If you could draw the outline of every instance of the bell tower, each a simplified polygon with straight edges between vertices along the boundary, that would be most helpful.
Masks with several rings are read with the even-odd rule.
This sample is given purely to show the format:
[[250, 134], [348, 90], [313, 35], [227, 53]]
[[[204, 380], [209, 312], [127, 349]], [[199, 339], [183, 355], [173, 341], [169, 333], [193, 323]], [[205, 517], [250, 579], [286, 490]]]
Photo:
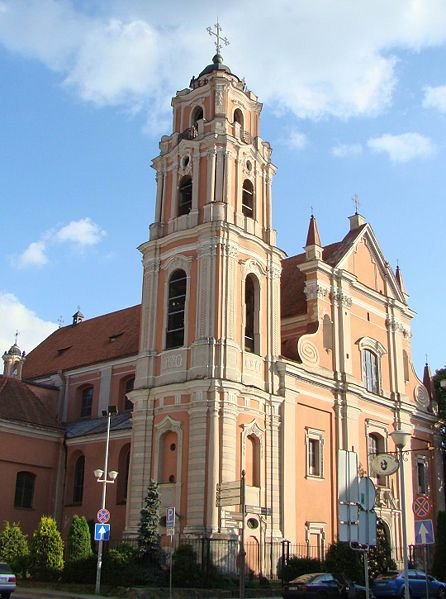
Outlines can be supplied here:
[[134, 403], [132, 460], [127, 529], [129, 535], [137, 527], [142, 501], [150, 478], [159, 481], [164, 506], [176, 506], [181, 532], [196, 535], [228, 532], [223, 509], [216, 506], [216, 484], [239, 479], [242, 468], [247, 472], [247, 503], [271, 507], [270, 533], [280, 537], [278, 509], [278, 381], [274, 364], [280, 352], [280, 278], [282, 253], [275, 245], [276, 234], [272, 227], [271, 184], [275, 169], [271, 161], [271, 146], [259, 137], [261, 104], [244, 82], [223, 63], [217, 24], [217, 52], [211, 63], [172, 99], [173, 118], [172, 133], [161, 138], [159, 155], [151, 163], [156, 173], [155, 219], [150, 228], [150, 239], [139, 247], [143, 258], [143, 284], [140, 346], [134, 391], [130, 395]]

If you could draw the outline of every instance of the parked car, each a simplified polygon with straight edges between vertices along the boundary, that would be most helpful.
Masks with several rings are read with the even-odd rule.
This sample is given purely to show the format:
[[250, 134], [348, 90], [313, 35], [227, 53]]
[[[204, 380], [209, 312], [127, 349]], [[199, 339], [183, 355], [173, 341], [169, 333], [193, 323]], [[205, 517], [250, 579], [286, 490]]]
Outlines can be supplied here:
[[[285, 584], [282, 591], [283, 599], [365, 599], [366, 593], [365, 587], [349, 581], [343, 577], [329, 573], [309, 573], [298, 577]], [[373, 594], [370, 590], [370, 599], [373, 599]]]
[[0, 562], [0, 595], [2, 599], [9, 599], [11, 595], [16, 589], [16, 577], [7, 563], [3, 562]]
[[[426, 585], [428, 585], [429, 597], [435, 597], [441, 599], [446, 599], [446, 584], [438, 580], [422, 571], [414, 569], [408, 569], [409, 594], [412, 599], [426, 597]], [[377, 598], [386, 597], [396, 597], [400, 598], [404, 597], [404, 571], [398, 571], [378, 576], [373, 583], [372, 588], [374, 593]]]

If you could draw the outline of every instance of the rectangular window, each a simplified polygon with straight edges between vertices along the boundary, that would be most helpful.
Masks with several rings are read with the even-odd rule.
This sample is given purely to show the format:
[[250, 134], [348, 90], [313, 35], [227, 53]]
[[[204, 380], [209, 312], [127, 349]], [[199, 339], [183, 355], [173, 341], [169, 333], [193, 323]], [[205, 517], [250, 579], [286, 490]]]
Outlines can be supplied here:
[[427, 465], [426, 460], [424, 456], [417, 456], [417, 486], [419, 494], [426, 494], [428, 490], [427, 479]]
[[308, 477], [323, 478], [323, 433], [324, 432], [312, 429], [307, 429], [306, 434], [306, 473]]
[[35, 482], [35, 475], [32, 473], [24, 471], [17, 473], [14, 506], [21, 508], [32, 508], [34, 492]]
[[379, 393], [378, 361], [376, 354], [367, 349], [363, 350], [363, 362], [364, 382], [367, 390], [374, 393]]

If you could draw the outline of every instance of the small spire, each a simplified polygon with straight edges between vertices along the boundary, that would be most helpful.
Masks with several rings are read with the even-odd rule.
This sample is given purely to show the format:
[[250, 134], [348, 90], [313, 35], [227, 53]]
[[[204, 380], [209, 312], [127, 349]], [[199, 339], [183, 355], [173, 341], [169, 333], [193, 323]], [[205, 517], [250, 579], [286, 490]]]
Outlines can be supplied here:
[[401, 270], [398, 264], [397, 264], [395, 273], [395, 277], [397, 281], [399, 287], [402, 293], [406, 296], [408, 296]]
[[72, 321], [73, 326], [78, 324], [82, 322], [84, 320], [84, 316], [81, 312], [80, 310], [80, 306], [78, 306], [78, 310], [77, 311], [73, 316], [73, 323]]
[[355, 215], [357, 215], [359, 214], [358, 209], [360, 204], [360, 200], [358, 194], [355, 193], [352, 198], [355, 208]]
[[430, 367], [427, 361], [427, 354], [426, 356], [426, 362], [424, 367], [423, 376], [423, 384], [424, 386], [427, 390], [432, 401], [435, 397], [435, 393], [433, 380], [431, 372]]
[[316, 218], [312, 212], [310, 219], [305, 248], [305, 254], [307, 260], [322, 260], [322, 255], [323, 251], [317, 225]]
[[311, 214], [306, 243], [305, 247], [313, 245], [321, 246], [321, 243], [319, 234], [316, 219], [311, 208]]

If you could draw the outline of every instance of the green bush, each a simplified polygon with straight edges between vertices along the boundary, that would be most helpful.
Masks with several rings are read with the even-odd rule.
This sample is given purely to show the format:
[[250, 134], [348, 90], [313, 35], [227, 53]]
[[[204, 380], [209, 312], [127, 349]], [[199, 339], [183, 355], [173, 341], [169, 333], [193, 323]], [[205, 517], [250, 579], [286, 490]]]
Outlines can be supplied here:
[[138, 552], [126, 543], [122, 543], [108, 550], [104, 555], [102, 569], [102, 581], [107, 584], [116, 585], [121, 584], [124, 580], [126, 585], [133, 584], [147, 584], [152, 582], [156, 582], [160, 572], [158, 568], [154, 569], [150, 568], [139, 559]]
[[364, 582], [364, 569], [362, 561], [361, 552], [353, 550], [348, 543], [337, 542], [331, 545], [328, 551], [324, 565], [324, 571], [330, 572], [334, 574], [343, 575], [348, 579], [355, 582], [360, 583]]
[[33, 535], [30, 548], [30, 569], [31, 573], [36, 579], [45, 581], [52, 580], [57, 580], [61, 576], [64, 565], [63, 554], [63, 542], [60, 533], [57, 528], [55, 520], [49, 516], [42, 516], [39, 524]]
[[91, 546], [91, 539], [89, 526], [87, 520], [83, 517], [74, 514], [68, 534], [68, 558], [70, 561], [83, 560], [92, 556], [93, 552]]
[[27, 537], [21, 532], [20, 524], [15, 522], [11, 525], [7, 520], [3, 529], [0, 533], [0, 561], [4, 561], [8, 563], [16, 574], [20, 574], [24, 577], [26, 576], [29, 559], [29, 547]]
[[64, 582], [94, 584], [96, 579], [97, 557], [92, 554], [90, 557], [73, 560], [69, 560], [65, 562], [63, 573], [63, 578]]
[[446, 563], [446, 511], [439, 511], [437, 517], [436, 541], [434, 557], [433, 561], [432, 574], [440, 580], [445, 581], [446, 577], [445, 565]]
[[187, 587], [200, 587], [203, 583], [203, 578], [201, 574], [201, 569], [197, 561], [197, 557], [191, 545], [187, 544], [179, 546], [173, 554], [172, 559], [172, 578], [174, 586]]
[[279, 574], [282, 579], [287, 582], [305, 573], [320, 572], [324, 569], [320, 560], [315, 558], [291, 557], [283, 567], [279, 567]]

